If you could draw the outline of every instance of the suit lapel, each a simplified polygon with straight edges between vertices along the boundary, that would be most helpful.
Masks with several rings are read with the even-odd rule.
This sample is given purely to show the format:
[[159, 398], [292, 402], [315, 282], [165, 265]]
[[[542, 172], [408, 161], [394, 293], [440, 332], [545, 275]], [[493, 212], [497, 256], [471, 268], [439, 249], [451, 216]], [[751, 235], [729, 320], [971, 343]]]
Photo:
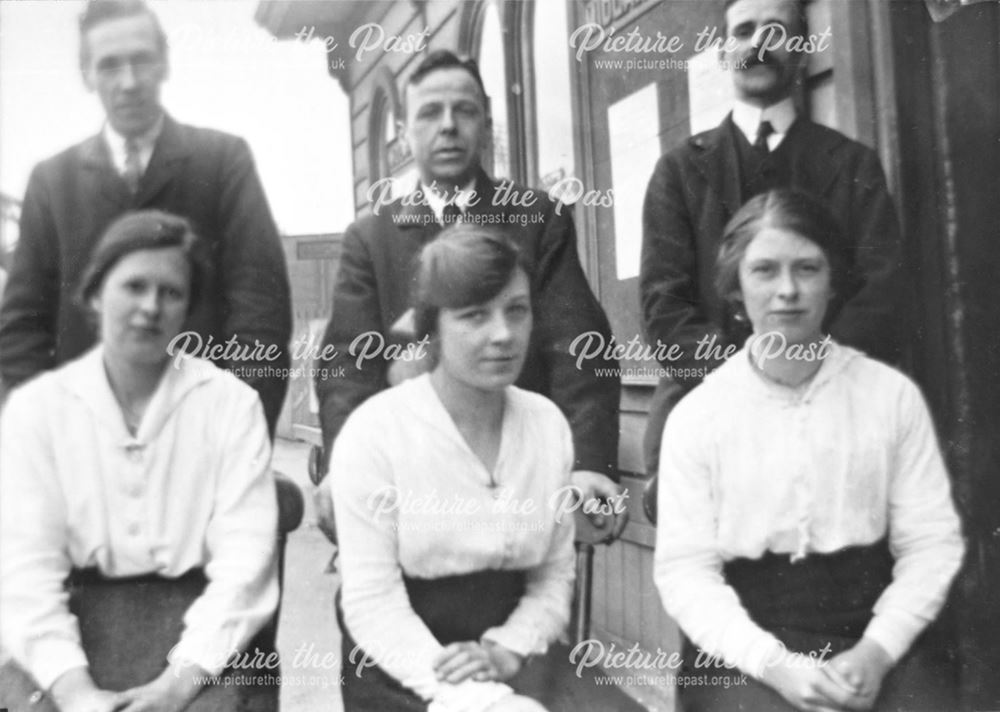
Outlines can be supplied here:
[[140, 181], [138, 193], [135, 197], [136, 207], [142, 207], [154, 199], [180, 172], [180, 167], [187, 159], [192, 149], [182, 136], [183, 128], [168, 116], [165, 116], [162, 131], [158, 139], [148, 166]]
[[127, 208], [131, 200], [128, 188], [112, 163], [109, 150], [103, 138], [103, 134], [99, 133], [83, 142], [80, 146], [81, 165], [86, 175], [82, 184], [92, 186], [98, 200], [109, 203], [117, 210]]
[[476, 200], [475, 204], [469, 207], [469, 213], [475, 215], [486, 215], [498, 209], [493, 206], [494, 193], [497, 185], [480, 167], [475, 180], [474, 187]]
[[[731, 139], [731, 114], [717, 128], [689, 139], [700, 151], [692, 161], [696, 169], [704, 178], [709, 191], [715, 193], [725, 212], [722, 220], [723, 224], [737, 211], [741, 204], [740, 185], [740, 172], [736, 147]], [[716, 186], [721, 186], [721, 192], [717, 192]]]
[[[397, 225], [407, 237], [419, 239], [421, 245], [436, 237], [442, 228], [433, 211], [427, 203], [419, 188], [404, 198], [397, 214]], [[480, 215], [489, 213], [492, 209], [492, 201], [495, 185], [486, 173], [480, 169], [475, 180], [475, 190], [477, 202], [468, 209], [470, 214]]]
[[435, 237], [441, 229], [441, 225], [437, 222], [434, 212], [427, 203], [418, 183], [418, 188], [403, 198], [394, 219], [395, 224], [401, 236], [407, 240], [416, 240], [417, 244], [421, 246]]

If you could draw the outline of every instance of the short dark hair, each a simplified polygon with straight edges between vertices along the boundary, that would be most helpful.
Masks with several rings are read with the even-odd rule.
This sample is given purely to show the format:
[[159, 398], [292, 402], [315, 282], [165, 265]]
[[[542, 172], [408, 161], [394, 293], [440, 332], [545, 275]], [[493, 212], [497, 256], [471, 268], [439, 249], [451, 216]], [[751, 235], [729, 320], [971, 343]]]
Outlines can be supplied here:
[[[750, 243], [763, 228], [772, 227], [791, 231], [816, 244], [823, 252], [830, 266], [832, 290], [840, 303], [859, 287], [853, 246], [848, 242], [836, 217], [824, 203], [809, 193], [795, 189], [778, 189], [757, 195], [742, 206], [726, 225], [715, 262], [715, 287], [720, 298], [736, 309], [742, 301], [740, 296], [739, 265]], [[832, 308], [827, 312], [827, 322], [835, 314]]]
[[474, 223], [458, 223], [440, 233], [438, 237], [423, 248], [418, 259], [412, 303], [414, 311], [414, 325], [417, 338], [437, 336], [438, 319], [441, 309], [462, 308], [486, 302], [497, 296], [510, 281], [518, 268], [531, 274], [521, 251], [507, 235], [495, 228], [481, 226]]
[[[803, 35], [808, 34], [808, 15], [806, 9], [806, 3], [802, 0], [783, 0], [787, 2], [795, 2], [797, 9], [796, 16], [799, 23], [799, 32]], [[723, 10], [724, 17], [730, 6], [741, 0], [725, 0]], [[728, 23], [724, 18], [724, 27], [727, 36], [729, 31]]]
[[87, 0], [85, 8], [78, 19], [80, 48], [79, 56], [81, 68], [85, 69], [90, 57], [90, 51], [86, 35], [92, 28], [101, 23], [117, 19], [145, 15], [151, 19], [156, 36], [157, 44], [161, 57], [166, 57], [168, 46], [167, 37], [156, 15], [143, 0]]
[[406, 103], [406, 94], [409, 87], [418, 85], [431, 73], [440, 70], [452, 68], [457, 68], [465, 71], [473, 78], [481, 93], [484, 109], [489, 110], [489, 99], [476, 61], [469, 57], [462, 58], [450, 50], [439, 49], [431, 52], [422, 60], [406, 80], [403, 93], [404, 107]]
[[201, 242], [187, 220], [178, 216], [158, 210], [143, 210], [126, 213], [108, 226], [91, 255], [82, 277], [77, 296], [79, 304], [89, 310], [89, 301], [100, 289], [109, 271], [126, 255], [142, 250], [177, 247], [181, 249], [190, 264], [191, 272], [188, 314], [192, 312], [199, 300], [208, 275], [208, 263]]

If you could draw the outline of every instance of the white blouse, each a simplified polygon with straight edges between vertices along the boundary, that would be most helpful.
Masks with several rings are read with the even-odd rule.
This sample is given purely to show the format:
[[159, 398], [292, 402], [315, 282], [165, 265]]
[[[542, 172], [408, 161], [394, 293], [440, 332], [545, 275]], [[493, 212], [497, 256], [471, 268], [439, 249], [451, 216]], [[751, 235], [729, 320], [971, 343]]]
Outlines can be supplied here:
[[845, 547], [872, 544], [887, 535], [895, 561], [892, 584], [880, 596], [864, 635], [876, 641], [897, 661], [916, 637], [938, 613], [963, 557], [964, 546], [948, 480], [927, 407], [917, 387], [904, 374], [836, 343], [812, 381], [800, 390], [771, 384], [754, 371], [744, 347], [679, 403], [665, 425], [659, 474], [658, 523], [654, 576], [666, 609], [697, 646], [756, 677], [781, 650], [779, 640], [753, 623], [722, 574], [723, 562], [738, 558], [757, 559], [766, 552], [788, 553], [793, 561], [811, 553], [832, 553]]
[[574, 575], [573, 514], [558, 516], [573, 462], [571, 431], [559, 408], [543, 397], [514, 387], [507, 388], [500, 449], [491, 487], [490, 474], [466, 443], [433, 388], [428, 373], [371, 397], [350, 416], [334, 444], [328, 482], [334, 504], [342, 574], [342, 604], [347, 626], [360, 647], [389, 674], [431, 704], [433, 710], [483, 710], [511, 689], [498, 683], [466, 681], [456, 686], [437, 682], [431, 663], [443, 648], [411, 608], [402, 577], [435, 578], [491, 569], [527, 571], [527, 591], [506, 622], [481, 636], [522, 655], [541, 654], [562, 633], [568, 622]]
[[195, 567], [204, 567], [208, 585], [185, 613], [183, 634], [171, 654], [172, 662], [197, 664], [213, 675], [221, 671], [228, 656], [241, 650], [272, 615], [278, 600], [276, 557], [277, 502], [270, 468], [270, 443], [259, 399], [252, 389], [207, 361], [191, 358], [168, 366], [134, 437], [128, 431], [105, 374], [100, 345], [77, 360], [36, 378], [12, 393], [0, 418], [0, 623], [5, 648], [46, 688], [68, 670], [87, 665], [75, 617], [69, 612], [64, 581], [71, 568], [95, 567], [108, 578], [150, 574], [177, 577]]

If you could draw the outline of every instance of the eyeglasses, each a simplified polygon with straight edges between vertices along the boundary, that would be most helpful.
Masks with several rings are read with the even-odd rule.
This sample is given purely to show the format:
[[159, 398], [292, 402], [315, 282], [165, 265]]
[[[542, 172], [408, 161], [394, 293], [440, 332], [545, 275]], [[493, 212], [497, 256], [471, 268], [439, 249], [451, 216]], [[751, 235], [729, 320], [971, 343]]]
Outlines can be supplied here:
[[162, 64], [162, 59], [157, 55], [142, 53], [127, 57], [108, 57], [103, 59], [98, 63], [95, 71], [101, 80], [112, 80], [121, 77], [126, 68], [130, 68], [132, 73], [136, 79], [143, 80], [152, 77]]

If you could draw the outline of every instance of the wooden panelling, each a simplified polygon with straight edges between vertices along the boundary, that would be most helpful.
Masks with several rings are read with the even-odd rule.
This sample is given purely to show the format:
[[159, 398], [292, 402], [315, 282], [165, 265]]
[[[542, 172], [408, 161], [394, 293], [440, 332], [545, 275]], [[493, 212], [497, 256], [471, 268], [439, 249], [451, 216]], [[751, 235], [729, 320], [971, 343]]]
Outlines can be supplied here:
[[594, 559], [592, 594], [592, 609], [591, 624], [604, 629], [608, 628], [607, 615], [609, 608], [607, 590], [608, 570], [607, 547], [601, 546], [596, 549]]
[[642, 554], [648, 554], [648, 551], [637, 546], [622, 544], [622, 580], [624, 584], [622, 599], [623, 609], [621, 633], [627, 640], [640, 641], [643, 624], [641, 612], [641, 603], [642, 597], [637, 585], [641, 582], [643, 558]]
[[606, 583], [607, 587], [607, 607], [606, 618], [608, 630], [622, 632], [625, 626], [626, 596], [627, 591], [634, 583], [626, 578], [624, 561], [625, 557], [624, 551], [626, 547], [631, 545], [620, 540], [605, 548], [607, 559]]
[[[352, 64], [349, 82], [353, 92], [359, 92], [367, 96], [363, 91], [375, 68], [388, 65], [392, 67], [398, 66], [411, 52], [385, 51], [387, 38], [418, 33], [423, 29], [422, 21], [409, 2], [396, 2], [390, 4], [380, 12], [364, 17], [352, 31], [358, 33], [351, 58]], [[369, 32], [363, 26], [370, 23], [375, 23], [379, 29], [373, 29], [370, 38], [375, 43], [381, 37], [382, 41], [375, 49], [358, 54], [364, 37]]]
[[[463, 6], [467, 3], [463, 2], [450, 3], [448, 2], [428, 2], [423, 5], [423, 15], [426, 20], [427, 26], [433, 28], [441, 28], [447, 25], [455, 24], [457, 34], [457, 26], [459, 18], [459, 14], [463, 11]], [[440, 37], [438, 42], [446, 42], [448, 38]], [[454, 46], [458, 47], [457, 36], [455, 40]], [[434, 46], [445, 46], [442, 44], [437, 44]]]
[[646, 414], [621, 412], [619, 418], [619, 469], [632, 473], [645, 474], [645, 466], [642, 453], [642, 446], [647, 420]]

